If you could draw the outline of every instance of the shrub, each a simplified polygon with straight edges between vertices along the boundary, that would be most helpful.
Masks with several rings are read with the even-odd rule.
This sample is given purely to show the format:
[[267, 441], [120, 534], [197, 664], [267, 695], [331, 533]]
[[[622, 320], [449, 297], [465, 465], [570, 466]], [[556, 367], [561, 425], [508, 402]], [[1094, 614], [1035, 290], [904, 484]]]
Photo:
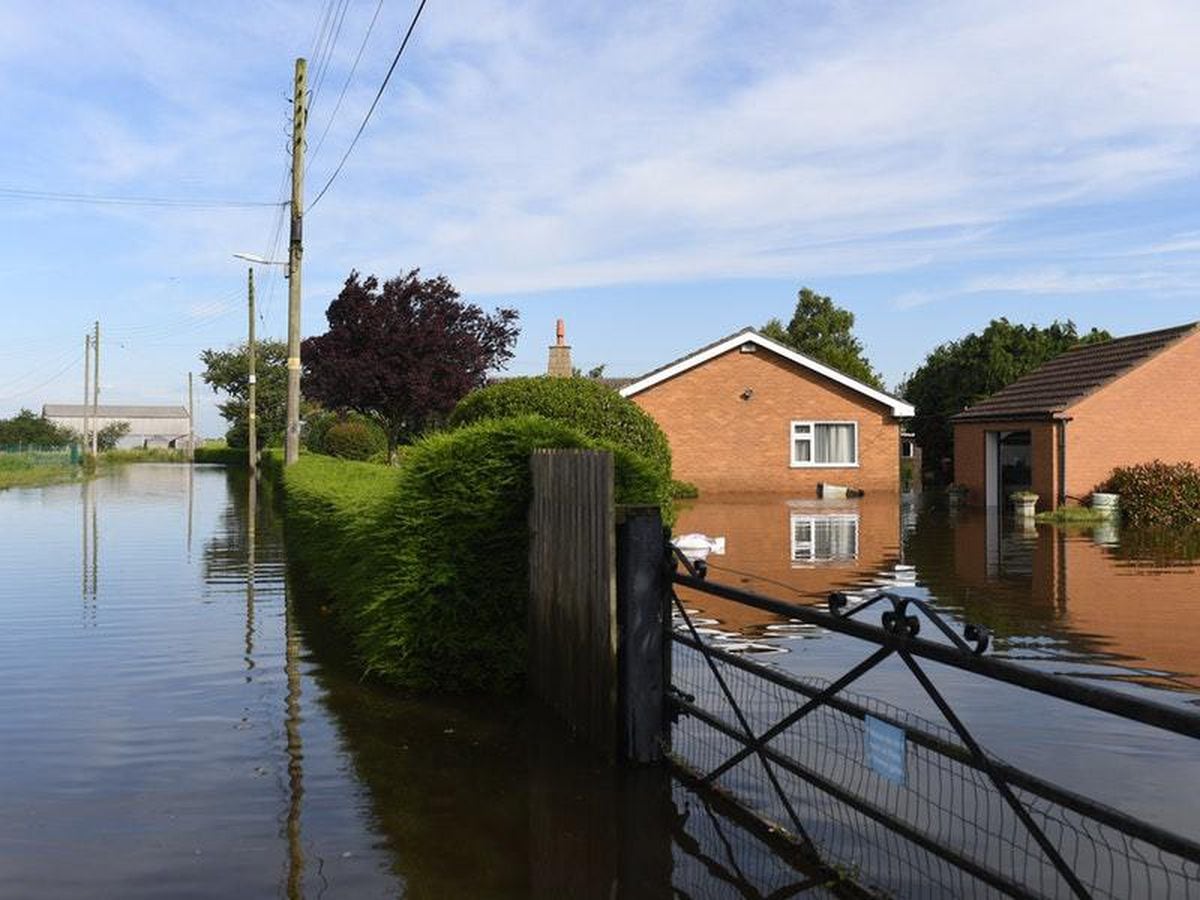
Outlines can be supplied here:
[[690, 482], [677, 480], [671, 480], [671, 497], [674, 499], [694, 499], [699, 497], [699, 489], [695, 484]]
[[583, 378], [559, 378], [543, 376], [505, 380], [473, 392], [458, 403], [449, 419], [450, 427], [457, 427], [488, 419], [534, 414], [568, 425], [584, 436], [644, 456], [665, 478], [670, 476], [671, 456], [668, 441], [658, 424], [635, 403], [597, 381]]
[[386, 437], [378, 426], [372, 426], [362, 421], [347, 421], [334, 424], [324, 433], [324, 452], [330, 455], [347, 459], [364, 461], [380, 451], [386, 452], [387, 446]]
[[[403, 467], [395, 468], [309, 456], [285, 470], [287, 535], [297, 557], [333, 597], [336, 614], [351, 638], [365, 669], [395, 684], [414, 689], [501, 690], [515, 687], [524, 672], [528, 545], [527, 510], [532, 491], [529, 458], [535, 448], [601, 446], [563, 425], [535, 416], [481, 422], [425, 438], [408, 448]], [[649, 462], [623, 448], [615, 448], [616, 496], [622, 503], [663, 503], [670, 485]]]
[[1200, 470], [1190, 462], [1171, 464], [1156, 460], [1152, 462], [1114, 469], [1108, 480], [1096, 490], [1120, 495], [1120, 508], [1123, 519], [1131, 525], [1140, 526], [1182, 527], [1200, 524]]

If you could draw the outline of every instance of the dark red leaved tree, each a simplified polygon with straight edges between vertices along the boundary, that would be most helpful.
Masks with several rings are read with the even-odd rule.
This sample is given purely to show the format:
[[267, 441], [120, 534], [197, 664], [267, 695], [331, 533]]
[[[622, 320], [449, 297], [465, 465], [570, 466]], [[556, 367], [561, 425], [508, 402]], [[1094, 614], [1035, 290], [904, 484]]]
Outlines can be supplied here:
[[353, 409], [376, 420], [386, 432], [390, 451], [442, 420], [466, 393], [484, 384], [489, 371], [503, 366], [511, 358], [518, 332], [516, 310], [502, 308], [489, 315], [476, 306], [465, 302], [444, 276], [421, 280], [418, 269], [380, 284], [373, 275], [363, 280], [353, 271], [327, 310], [328, 332], [302, 342], [304, 396], [332, 409]]

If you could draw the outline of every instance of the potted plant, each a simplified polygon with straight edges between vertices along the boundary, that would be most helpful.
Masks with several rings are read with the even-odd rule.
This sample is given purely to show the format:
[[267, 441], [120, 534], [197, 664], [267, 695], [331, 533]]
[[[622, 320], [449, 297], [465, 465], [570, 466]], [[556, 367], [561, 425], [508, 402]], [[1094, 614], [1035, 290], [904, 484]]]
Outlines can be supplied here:
[[1034, 516], [1037, 502], [1039, 498], [1038, 494], [1028, 491], [1019, 491], [1011, 494], [1009, 498], [1013, 505], [1014, 511], [1018, 516], [1026, 517], [1030, 517]]

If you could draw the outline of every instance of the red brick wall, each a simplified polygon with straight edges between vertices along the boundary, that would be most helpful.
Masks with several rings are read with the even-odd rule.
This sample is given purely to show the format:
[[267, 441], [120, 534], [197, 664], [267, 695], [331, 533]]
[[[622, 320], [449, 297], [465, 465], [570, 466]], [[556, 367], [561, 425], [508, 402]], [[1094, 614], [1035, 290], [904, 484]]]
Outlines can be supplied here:
[[[1018, 431], [1029, 430], [1031, 434], [1031, 450], [1032, 490], [1039, 495], [1038, 510], [1054, 509], [1057, 498], [1057, 446], [1055, 434], [1055, 423], [1047, 421], [1015, 421], [999, 423], [967, 423], [954, 425], [954, 481], [969, 488], [967, 503], [973, 506], [986, 505], [986, 433], [990, 431]], [[1001, 505], [1007, 504], [1007, 498], [999, 497]]]
[[[656, 419], [671, 441], [675, 478], [694, 482], [703, 493], [740, 492], [782, 492], [797, 496], [814, 496], [818, 482], [848, 485], [870, 492], [898, 493], [899, 487], [899, 427], [889, 408], [760, 347], [755, 353], [741, 353], [737, 348], [643, 391], [631, 398]], [[853, 467], [791, 468], [790, 426], [793, 420], [857, 421], [859, 466]], [[754, 394], [749, 401], [740, 397], [748, 387]]]
[[1161, 459], [1168, 462], [1189, 460], [1200, 464], [1200, 333], [1182, 340], [1066, 411], [1073, 419], [1067, 426], [1067, 450], [1066, 483], [1069, 496], [1084, 498], [1118, 466]]

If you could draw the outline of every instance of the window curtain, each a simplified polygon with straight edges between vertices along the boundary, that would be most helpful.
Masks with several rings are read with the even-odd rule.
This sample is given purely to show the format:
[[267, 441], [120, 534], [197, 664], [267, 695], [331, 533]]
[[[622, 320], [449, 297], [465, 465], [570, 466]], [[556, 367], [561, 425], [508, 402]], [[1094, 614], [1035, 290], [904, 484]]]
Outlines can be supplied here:
[[855, 427], [851, 424], [823, 424], [816, 427], [814, 436], [815, 450], [815, 461], [819, 463], [856, 463], [856, 449], [854, 445]]

